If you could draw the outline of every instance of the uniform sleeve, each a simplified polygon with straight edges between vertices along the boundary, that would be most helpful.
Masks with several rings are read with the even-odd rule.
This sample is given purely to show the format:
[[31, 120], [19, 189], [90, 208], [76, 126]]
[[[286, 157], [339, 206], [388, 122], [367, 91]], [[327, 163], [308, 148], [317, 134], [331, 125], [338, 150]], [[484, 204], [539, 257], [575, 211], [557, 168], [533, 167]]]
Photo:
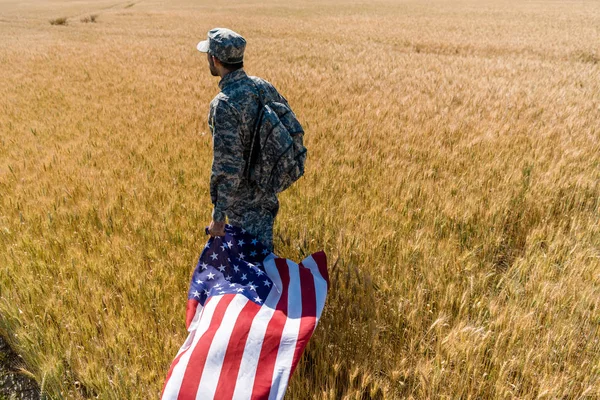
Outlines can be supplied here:
[[209, 125], [213, 138], [213, 160], [210, 181], [210, 190], [211, 200], [214, 206], [212, 216], [214, 221], [220, 222], [225, 220], [225, 214], [234, 201], [234, 196], [240, 182], [243, 171], [243, 148], [239, 130], [240, 122], [238, 112], [221, 99], [211, 103], [209, 115]]

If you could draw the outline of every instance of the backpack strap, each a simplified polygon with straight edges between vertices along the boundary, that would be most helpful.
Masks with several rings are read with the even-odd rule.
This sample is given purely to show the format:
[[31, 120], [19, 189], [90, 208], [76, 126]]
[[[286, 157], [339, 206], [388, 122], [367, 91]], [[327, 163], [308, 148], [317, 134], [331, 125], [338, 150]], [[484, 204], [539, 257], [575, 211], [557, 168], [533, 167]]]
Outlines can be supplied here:
[[252, 172], [260, 153], [260, 136], [259, 132], [262, 119], [265, 109], [265, 104], [263, 98], [262, 91], [252, 78], [249, 78], [252, 83], [257, 90], [259, 105], [259, 112], [257, 116], [251, 138], [250, 145], [250, 151], [249, 156], [244, 168], [244, 177], [250, 182]]

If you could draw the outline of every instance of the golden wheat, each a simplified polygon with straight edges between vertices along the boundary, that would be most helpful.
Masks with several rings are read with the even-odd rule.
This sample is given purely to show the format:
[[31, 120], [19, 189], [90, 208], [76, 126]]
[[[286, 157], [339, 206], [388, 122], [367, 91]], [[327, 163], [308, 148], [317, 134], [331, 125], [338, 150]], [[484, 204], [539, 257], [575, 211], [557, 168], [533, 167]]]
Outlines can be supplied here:
[[[57, 398], [145, 399], [158, 397], [170, 362], [185, 337], [184, 309], [190, 274], [205, 239], [203, 229], [210, 217], [208, 178], [212, 154], [206, 119], [208, 103], [219, 89], [194, 45], [214, 26], [228, 26], [248, 38], [246, 71], [270, 80], [286, 96], [305, 126], [309, 160], [306, 176], [284, 195], [275, 233], [277, 253], [297, 260], [321, 248], [329, 255], [332, 285], [324, 315], [288, 389], [289, 399], [506, 398], [600, 398], [600, 144], [600, 58], [598, 38], [600, 3], [593, 1], [376, 1], [164, 2], [21, 2], [0, 0], [0, 276], [0, 328], [47, 394]], [[91, 14], [99, 16], [96, 25], [81, 21]], [[49, 20], [68, 19], [66, 26], [50, 25]]]

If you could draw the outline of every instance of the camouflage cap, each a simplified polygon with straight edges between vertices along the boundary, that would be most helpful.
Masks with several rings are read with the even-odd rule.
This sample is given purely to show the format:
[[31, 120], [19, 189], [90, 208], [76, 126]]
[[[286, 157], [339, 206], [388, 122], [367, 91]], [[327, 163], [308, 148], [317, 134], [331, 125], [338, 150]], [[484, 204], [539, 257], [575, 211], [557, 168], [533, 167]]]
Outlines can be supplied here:
[[243, 56], [246, 44], [245, 39], [237, 33], [229, 29], [223, 28], [214, 28], [208, 32], [208, 39], [198, 43], [197, 48], [200, 52], [210, 53], [223, 62], [231, 64], [239, 63], [243, 61]]

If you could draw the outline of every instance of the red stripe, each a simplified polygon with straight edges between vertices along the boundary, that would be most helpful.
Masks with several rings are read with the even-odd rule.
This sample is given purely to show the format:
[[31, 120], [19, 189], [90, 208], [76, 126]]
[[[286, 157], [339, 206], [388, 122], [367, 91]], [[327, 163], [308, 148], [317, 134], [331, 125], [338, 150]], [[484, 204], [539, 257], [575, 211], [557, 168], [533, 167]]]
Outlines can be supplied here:
[[[161, 399], [164, 391], [169, 380], [172, 375], [174, 369], [178, 363], [180, 359], [191, 347], [191, 343], [189, 347], [178, 355], [176, 357], [173, 361], [171, 365], [165, 380], [161, 394]], [[188, 300], [187, 306], [189, 311], [190, 306], [190, 302], [194, 301], [197, 308], [198, 302], [194, 300]], [[204, 305], [207, 305], [210, 299], [209, 297]], [[194, 337], [191, 337], [189, 342], [193, 342]], [[189, 323], [186, 322], [186, 328], [189, 328]], [[195, 334], [196, 332], [195, 330], [191, 333]], [[194, 315], [195, 313], [195, 307], [194, 309]], [[200, 312], [203, 312], [204, 308], [203, 310]]]
[[285, 323], [287, 319], [288, 299], [288, 288], [290, 279], [289, 270], [286, 259], [278, 258], [275, 261], [282, 283], [282, 293], [273, 315], [267, 327], [257, 367], [252, 393], [251, 400], [257, 400], [268, 399], [271, 387], [274, 368], [278, 352]]
[[220, 326], [229, 305], [236, 295], [225, 295], [218, 303], [208, 329], [202, 336], [197, 343], [191, 355], [186, 369], [184, 375], [179, 393], [178, 400], [195, 399], [209, 350], [216, 332]]
[[330, 280], [329, 282], [329, 277], [327, 267], [327, 260], [326, 255], [323, 250], [313, 254], [312, 255], [312, 256], [316, 263], [318, 267], [320, 273], [326, 281], [329, 287]]
[[316, 292], [313, 275], [310, 269], [305, 267], [301, 263], [299, 266], [300, 279], [302, 302], [302, 313], [297, 341], [290, 373], [290, 377], [291, 377], [298, 363], [299, 359], [315, 329], [317, 308], [316, 301]]
[[198, 306], [199, 302], [194, 299], [191, 299], [187, 301], [186, 312], [186, 329], [188, 329], [196, 313], [196, 310]]
[[254, 318], [261, 308], [261, 306], [249, 300], [240, 313], [236, 322], [229, 341], [223, 362], [218, 384], [215, 393], [215, 399], [230, 399], [233, 397], [235, 386], [244, 352], [245, 347], [252, 323]]

